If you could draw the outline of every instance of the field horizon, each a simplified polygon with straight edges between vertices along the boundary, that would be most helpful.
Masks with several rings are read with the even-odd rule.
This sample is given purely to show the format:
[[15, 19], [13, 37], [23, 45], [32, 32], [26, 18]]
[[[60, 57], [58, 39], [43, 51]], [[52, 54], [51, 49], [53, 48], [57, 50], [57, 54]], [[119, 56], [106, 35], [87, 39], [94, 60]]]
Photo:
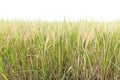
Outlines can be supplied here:
[[59, 21], [35, 20], [31, 21], [29, 20], [23, 21], [25, 20], [6, 20], [2, 19], [1, 21], [0, 19], [0, 64], [0, 80], [119, 80], [120, 78], [120, 20], [112, 21], [101, 21], [89, 20], [91, 21], [83, 20], [74, 21], [70, 20]]

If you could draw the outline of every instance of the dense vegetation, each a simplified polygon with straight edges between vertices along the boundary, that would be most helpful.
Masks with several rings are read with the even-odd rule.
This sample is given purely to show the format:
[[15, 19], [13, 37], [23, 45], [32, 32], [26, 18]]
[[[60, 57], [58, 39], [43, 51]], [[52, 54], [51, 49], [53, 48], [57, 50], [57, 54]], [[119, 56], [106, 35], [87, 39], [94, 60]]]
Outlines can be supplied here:
[[58, 22], [56, 21], [52, 22], [44, 21], [22, 21], [18, 20], [10, 21], [1, 20], [0, 23], [0, 80], [116, 80], [120, 79], [120, 22], [118, 21], [114, 22], [110, 22], [80, 21], [75, 22], [69, 21]]

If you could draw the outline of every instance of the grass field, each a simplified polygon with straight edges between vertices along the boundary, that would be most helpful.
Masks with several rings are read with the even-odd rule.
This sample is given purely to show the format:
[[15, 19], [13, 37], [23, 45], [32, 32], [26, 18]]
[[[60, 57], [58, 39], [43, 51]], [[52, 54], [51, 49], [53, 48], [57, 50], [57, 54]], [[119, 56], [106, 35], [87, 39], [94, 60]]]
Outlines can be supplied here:
[[47, 21], [22, 21], [18, 20], [10, 21], [1, 20], [0, 23], [0, 80], [119, 80], [120, 78], [120, 22], [118, 21], [114, 22], [110, 22], [82, 21], [75, 21], [77, 22], [67, 21], [59, 22], [55, 21], [51, 22]]

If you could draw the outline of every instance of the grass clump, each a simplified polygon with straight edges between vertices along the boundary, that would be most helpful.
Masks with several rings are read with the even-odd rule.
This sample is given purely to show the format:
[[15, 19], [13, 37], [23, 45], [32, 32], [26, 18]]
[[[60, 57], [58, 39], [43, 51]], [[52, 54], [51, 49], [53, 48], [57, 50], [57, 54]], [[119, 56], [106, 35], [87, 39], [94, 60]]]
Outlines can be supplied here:
[[0, 80], [115, 80], [120, 79], [120, 26], [120, 22], [101, 22], [89, 21], [91, 22], [86, 21], [82, 21], [74, 22], [70, 21], [66, 22], [67, 21], [59, 22], [35, 21], [17, 21], [19, 20], [11, 21], [7, 21], [1, 20], [0, 23]]

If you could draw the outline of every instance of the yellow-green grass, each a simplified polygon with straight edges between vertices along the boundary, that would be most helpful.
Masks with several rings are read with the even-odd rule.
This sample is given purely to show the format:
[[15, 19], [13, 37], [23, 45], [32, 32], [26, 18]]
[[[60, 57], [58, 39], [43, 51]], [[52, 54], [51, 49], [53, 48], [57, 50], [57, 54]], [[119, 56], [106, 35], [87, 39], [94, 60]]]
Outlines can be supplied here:
[[59, 22], [55, 21], [51, 22], [47, 21], [22, 21], [18, 20], [10, 21], [1, 20], [0, 23], [0, 80], [111, 80], [116, 79], [114, 80], [120, 79], [120, 23], [119, 21], [113, 22], [109, 22], [81, 21], [83, 20], [74, 22], [72, 21], [67, 21]]

